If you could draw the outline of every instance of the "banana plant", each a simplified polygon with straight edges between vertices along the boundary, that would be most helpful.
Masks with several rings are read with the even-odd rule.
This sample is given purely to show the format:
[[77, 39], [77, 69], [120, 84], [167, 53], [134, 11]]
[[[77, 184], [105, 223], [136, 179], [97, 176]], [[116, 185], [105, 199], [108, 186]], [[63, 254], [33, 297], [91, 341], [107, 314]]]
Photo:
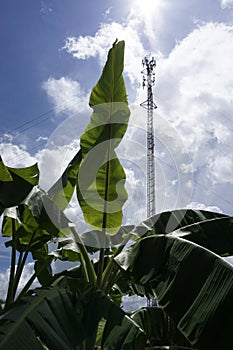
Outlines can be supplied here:
[[[38, 184], [39, 178], [39, 170], [37, 164], [24, 168], [12, 168], [5, 165], [1, 157], [0, 158], [0, 215], [8, 208], [14, 207], [21, 203], [34, 187]], [[3, 222], [3, 226], [2, 230], [3, 236], [12, 236], [13, 245], [11, 244], [12, 248], [11, 261], [10, 273], [10, 277], [7, 296], [6, 301], [6, 307], [13, 302], [14, 298], [14, 281], [16, 274], [15, 270], [16, 258], [16, 238], [15, 233], [19, 225], [16, 219], [16, 212], [15, 208], [9, 211], [9, 216], [4, 217]], [[11, 234], [5, 234], [4, 228], [10, 227]]]
[[[230, 331], [226, 325], [227, 319], [223, 322], [223, 311], [229, 308], [232, 295], [232, 268], [220, 256], [232, 255], [233, 249], [233, 231], [232, 218], [227, 215], [198, 210], [184, 209], [166, 212], [147, 219], [138, 226], [122, 226], [122, 208], [127, 198], [125, 187], [125, 172], [117, 156], [117, 147], [122, 140], [127, 128], [130, 113], [127, 103], [127, 96], [123, 77], [124, 41], [115, 42], [110, 50], [101, 76], [91, 93], [89, 104], [93, 111], [90, 121], [80, 139], [80, 148], [59, 179], [47, 193], [37, 187], [38, 182], [25, 186], [25, 192], [13, 201], [8, 202], [7, 188], [4, 193], [4, 200], [0, 200], [2, 210], [8, 207], [17, 206], [15, 214], [6, 213], [3, 222], [3, 233], [12, 239], [6, 244], [19, 253], [21, 270], [29, 251], [35, 260], [35, 273], [20, 293], [16, 294], [20, 271], [13, 269], [11, 290], [4, 313], [0, 316], [0, 350], [24, 349], [47, 349], [64, 350], [69, 349], [92, 350], [97, 349], [116, 350], [170, 349], [181, 347], [206, 350], [229, 345]], [[77, 198], [86, 222], [92, 227], [91, 231], [81, 234], [63, 213], [76, 189]], [[158, 298], [159, 307], [144, 308], [131, 313], [124, 312], [120, 307], [122, 296], [131, 294]], [[54, 258], [78, 263], [76, 267], [54, 275], [49, 265]], [[15, 178], [11, 169], [0, 163], [2, 174], [0, 185]], [[39, 279], [42, 287], [28, 290], [35, 277]], [[50, 240], [58, 242], [57, 248], [52, 252], [47, 251]], [[216, 337], [208, 342], [212, 330]], [[218, 322], [222, 324], [217, 334]]]
[[51, 283], [51, 264], [53, 257], [49, 255], [48, 242], [53, 241], [58, 237], [70, 234], [69, 222], [62, 210], [66, 208], [74, 192], [78, 166], [80, 162], [80, 152], [78, 152], [68, 165], [63, 174], [51, 188], [47, 193], [38, 186], [39, 180], [39, 170], [36, 164], [26, 168], [12, 168], [5, 166], [2, 159], [0, 163], [1, 168], [0, 189], [0, 205], [4, 214], [2, 226], [2, 236], [11, 240], [5, 242], [6, 247], [11, 247], [11, 259], [10, 276], [7, 295], [5, 305], [5, 309], [9, 308], [14, 301], [16, 296], [18, 287], [23, 270], [30, 253], [35, 261], [35, 272], [26, 284], [19, 295], [24, 295], [37, 277], [43, 285]]
[[[61, 273], [49, 287], [33, 290], [24, 297], [11, 309], [2, 315], [0, 319], [2, 338], [0, 349], [16, 349], [19, 345], [23, 346], [25, 341], [18, 334], [24, 334], [26, 325], [29, 333], [26, 339], [31, 339], [33, 334], [38, 346], [31, 340], [34, 348], [43, 349], [44, 343], [48, 348], [63, 349], [94, 349], [92, 339], [93, 334], [96, 341], [100, 325], [103, 320], [99, 345], [102, 349], [144, 349], [148, 346], [172, 346], [177, 345], [195, 349], [218, 349], [220, 344], [229, 346], [230, 330], [227, 331], [228, 337], [223, 334], [230, 326], [230, 320], [219, 326], [218, 321], [228, 307], [230, 311], [232, 292], [232, 268], [223, 259], [198, 245], [183, 239], [175, 237], [170, 234], [153, 235], [140, 239], [128, 250], [121, 252], [114, 260], [121, 267], [123, 278], [126, 270], [126, 279], [129, 285], [136, 284], [146, 289], [147, 285], [156, 292], [161, 308], [145, 308], [131, 314], [127, 315], [114, 304], [114, 310], [106, 305], [113, 305], [111, 301], [111, 294], [94, 287], [92, 283], [86, 282], [79, 267], [75, 270]], [[203, 322], [205, 328], [200, 338], [198, 331], [194, 341], [192, 332], [188, 333], [187, 329], [196, 328], [196, 323]], [[216, 347], [210, 339], [212, 330], [212, 321], [218, 327]], [[185, 326], [180, 327], [182, 316], [188, 310]], [[208, 221], [203, 218], [204, 212], [192, 211], [193, 216], [202, 215], [203, 223]], [[197, 236], [203, 232], [197, 230], [200, 223], [197, 223], [196, 232]], [[226, 236], [233, 234], [232, 230], [226, 232]], [[78, 294], [80, 298], [80, 303], [76, 302]], [[201, 303], [197, 311], [195, 306]], [[59, 327], [55, 325], [59, 319]], [[215, 277], [221, 276], [222, 281]], [[232, 219], [228, 217], [229, 224]], [[206, 320], [205, 311], [208, 315]], [[70, 297], [74, 302], [70, 302]]]
[[[22, 250], [27, 249], [26, 254], [34, 248], [33, 255], [40, 263], [39, 258], [47, 256], [52, 259], [56, 254], [48, 254], [47, 241], [55, 236], [59, 237], [63, 222], [65, 222], [65, 228], [69, 227], [69, 223], [59, 211], [59, 218], [62, 222], [56, 222], [57, 229], [45, 209], [49, 206], [49, 213], [57, 212], [56, 204], [64, 210], [64, 203], [68, 202], [71, 198], [74, 187], [74, 181], [77, 177], [77, 196], [85, 218], [87, 222], [96, 229], [104, 240], [103, 245], [100, 249], [100, 254], [97, 271], [95, 269], [81, 238], [73, 227], [69, 228], [77, 253], [77, 259], [81, 264], [82, 275], [85, 283], [91, 283], [94, 288], [107, 289], [102, 287], [103, 282], [108, 286], [108, 281], [105, 276], [106, 248], [107, 235], [112, 235], [120, 229], [122, 221], [122, 206], [128, 197], [124, 186], [125, 174], [114, 150], [120, 142], [127, 128], [129, 112], [125, 87], [122, 75], [124, 52], [124, 42], [114, 43], [108, 55], [108, 59], [100, 79], [94, 88], [90, 97], [90, 105], [93, 109], [91, 120], [81, 138], [81, 149], [61, 177], [46, 194], [39, 189], [30, 194], [24, 203], [18, 205], [17, 217], [6, 216], [3, 225], [3, 234], [10, 236], [14, 235], [17, 239], [17, 249]], [[47, 279], [38, 272], [38, 264], [36, 264], [36, 275], [42, 284], [47, 285]], [[17, 299], [21, 301], [25, 294], [25, 290], [22, 291]], [[15, 231], [11, 231], [12, 223], [18, 221]], [[14, 239], [7, 245], [15, 245]], [[13, 303], [12, 297], [7, 306]], [[46, 263], [41, 270], [47, 267]], [[91, 341], [94, 345], [95, 338]], [[14, 288], [14, 296], [17, 289]]]

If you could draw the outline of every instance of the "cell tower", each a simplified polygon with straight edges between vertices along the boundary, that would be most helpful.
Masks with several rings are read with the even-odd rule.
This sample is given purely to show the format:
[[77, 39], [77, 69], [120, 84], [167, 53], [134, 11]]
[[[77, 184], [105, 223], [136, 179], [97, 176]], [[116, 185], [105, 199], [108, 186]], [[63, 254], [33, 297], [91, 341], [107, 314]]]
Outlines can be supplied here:
[[144, 108], [147, 110], [147, 217], [151, 217], [151, 216], [155, 215], [156, 211], [155, 183], [155, 165], [154, 152], [155, 146], [154, 137], [153, 116], [153, 112], [157, 107], [153, 101], [153, 95], [152, 88], [155, 83], [155, 75], [154, 70], [156, 66], [156, 62], [153, 57], [150, 61], [146, 56], [142, 61], [143, 69], [141, 73], [143, 74], [143, 88], [147, 86], [147, 100], [140, 104]]

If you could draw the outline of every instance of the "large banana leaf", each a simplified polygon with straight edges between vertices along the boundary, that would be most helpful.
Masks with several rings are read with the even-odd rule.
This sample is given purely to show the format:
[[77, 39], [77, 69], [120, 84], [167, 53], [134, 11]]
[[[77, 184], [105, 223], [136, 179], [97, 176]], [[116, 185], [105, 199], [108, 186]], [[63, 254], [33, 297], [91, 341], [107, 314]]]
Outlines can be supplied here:
[[33, 193], [30, 195], [25, 203], [29, 208], [33, 215], [36, 219], [38, 223], [40, 228], [49, 232], [52, 236], [56, 236], [66, 234], [69, 232], [68, 228], [70, 220], [66, 217], [62, 210], [58, 207], [54, 201], [50, 199], [48, 195], [44, 191], [39, 188], [35, 188]]
[[32, 190], [33, 186], [37, 185], [39, 180], [39, 170], [37, 164], [35, 164], [29, 167], [21, 168], [13, 168], [5, 166], [0, 156], [0, 215], [3, 213], [4, 209], [15, 206], [22, 202], [29, 193]]
[[219, 255], [224, 256], [229, 256], [233, 255], [233, 217], [223, 217], [221, 218], [211, 219], [198, 223], [187, 226], [180, 229], [171, 233], [171, 236], [180, 237], [198, 244], [206, 248]]
[[92, 335], [102, 317], [107, 319], [102, 340], [103, 349], [126, 350], [144, 350], [145, 338], [144, 332], [118, 307], [104, 294], [100, 291], [96, 291], [82, 281], [74, 280], [69, 283], [75, 289], [82, 284], [82, 292], [70, 291], [67, 287], [67, 283], [62, 279], [62, 285], [58, 284], [49, 288], [39, 288], [32, 291], [22, 299], [20, 303], [16, 304], [8, 311], [0, 316], [0, 350], [26, 349], [31, 350], [43, 349], [42, 341], [49, 349], [58, 350], [79, 349], [78, 345]]
[[206, 249], [180, 238], [175, 238], [168, 235], [159, 235], [145, 238], [140, 241], [132, 247], [127, 252], [123, 252], [115, 259], [122, 268], [128, 271], [135, 282], [144, 286], [148, 285], [155, 290], [160, 305], [169, 316], [174, 320], [178, 328], [195, 348], [209, 350], [230, 349], [232, 346], [231, 316], [233, 311], [233, 267], [222, 258]]
[[233, 218], [223, 214], [201, 210], [181, 209], [177, 210], [160, 213], [144, 221], [133, 230], [133, 234], [137, 237], [142, 237], [152, 233], [153, 234], [169, 234], [175, 237], [182, 237], [200, 245], [220, 255], [224, 256], [233, 255]]
[[49, 348], [62, 350], [67, 349], [75, 349], [77, 344], [84, 339], [84, 327], [80, 321], [80, 314], [83, 310], [79, 309], [79, 299], [77, 295], [65, 289], [56, 287], [45, 289], [36, 289], [26, 296], [22, 301], [0, 317], [0, 349], [8, 350], [19, 349], [31, 350], [44, 349], [42, 343], [43, 341]]
[[127, 128], [129, 116], [129, 110], [127, 104], [127, 97], [122, 73], [124, 60], [124, 41], [115, 43], [109, 52], [107, 61], [102, 74], [98, 82], [92, 91], [89, 104], [93, 109], [91, 120], [81, 137], [80, 143], [82, 154], [82, 162], [80, 166], [77, 182], [77, 196], [84, 215], [85, 221], [97, 229], [100, 230], [104, 229], [107, 234], [114, 234], [119, 230], [122, 220], [122, 207], [127, 198], [127, 194], [124, 186], [125, 180], [125, 173], [115, 152], [115, 149], [124, 135]]
[[159, 213], [147, 219], [140, 224], [136, 227], [135, 234], [141, 237], [145, 235], [149, 230], [153, 230], [155, 234], [167, 234], [187, 226], [208, 220], [224, 217], [229, 217], [221, 213], [219, 213], [202, 210], [187, 209], [178, 209]]
[[[88, 252], [88, 253], [92, 254], [98, 251], [102, 248], [109, 248], [109, 255], [114, 254], [115, 250], [112, 246], [121, 243], [122, 235], [126, 235], [133, 230], [134, 226], [132, 224], [127, 226], [122, 226], [116, 235], [107, 237], [101, 232], [96, 230], [88, 231], [79, 236], [80, 237]], [[58, 249], [52, 253], [58, 258], [65, 259], [69, 261], [80, 261], [80, 255], [79, 257], [80, 252], [76, 243], [74, 235], [70, 235], [65, 237], [58, 237]]]
[[131, 238], [134, 240], [153, 234], [167, 234], [171, 233], [176, 230], [185, 229], [194, 224], [214, 219], [223, 218], [230, 218], [226, 215], [221, 213], [212, 212], [203, 210], [183, 209], [178, 209], [159, 213], [147, 219], [138, 225], [130, 229], [125, 232], [124, 230], [125, 226], [122, 226], [117, 234], [110, 239], [116, 244], [121, 244], [124, 239], [126, 238], [126, 234], [130, 234]]
[[[129, 232], [133, 239], [138, 240], [143, 237], [155, 234], [168, 234], [171, 236], [184, 238], [200, 245], [220, 255], [225, 256], [233, 254], [233, 230], [232, 217], [225, 215], [213, 212], [188, 209], [181, 209], [158, 214], [146, 220]], [[145, 285], [140, 285], [136, 283], [129, 283], [130, 279], [126, 276], [122, 275], [117, 282], [118, 287], [123, 294], [136, 294], [141, 296], [145, 296], [150, 299], [155, 297], [155, 293], [149, 284]], [[118, 243], [120, 243], [124, 239], [117, 235]], [[170, 232], [171, 228], [176, 228], [175, 232]]]

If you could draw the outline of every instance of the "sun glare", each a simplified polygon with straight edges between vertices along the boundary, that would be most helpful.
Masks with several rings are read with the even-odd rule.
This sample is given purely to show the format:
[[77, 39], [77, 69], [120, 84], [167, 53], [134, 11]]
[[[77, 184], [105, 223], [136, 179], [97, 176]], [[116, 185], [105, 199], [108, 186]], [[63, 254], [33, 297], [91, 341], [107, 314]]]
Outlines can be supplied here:
[[156, 0], [137, 0], [133, 2], [134, 7], [135, 5], [135, 10], [141, 12], [141, 14], [145, 16], [150, 14], [156, 7], [158, 3], [158, 1]]

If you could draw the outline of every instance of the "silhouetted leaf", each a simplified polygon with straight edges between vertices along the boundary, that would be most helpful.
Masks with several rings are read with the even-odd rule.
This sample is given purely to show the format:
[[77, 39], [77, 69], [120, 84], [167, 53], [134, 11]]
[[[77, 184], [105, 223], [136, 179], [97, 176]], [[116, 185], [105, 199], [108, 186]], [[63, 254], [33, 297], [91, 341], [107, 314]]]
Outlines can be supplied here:
[[13, 207], [21, 203], [26, 197], [35, 185], [37, 185], [39, 180], [39, 170], [37, 164], [28, 167], [22, 168], [13, 168], [5, 166], [0, 156], [0, 215], [2, 214], [5, 208]]

